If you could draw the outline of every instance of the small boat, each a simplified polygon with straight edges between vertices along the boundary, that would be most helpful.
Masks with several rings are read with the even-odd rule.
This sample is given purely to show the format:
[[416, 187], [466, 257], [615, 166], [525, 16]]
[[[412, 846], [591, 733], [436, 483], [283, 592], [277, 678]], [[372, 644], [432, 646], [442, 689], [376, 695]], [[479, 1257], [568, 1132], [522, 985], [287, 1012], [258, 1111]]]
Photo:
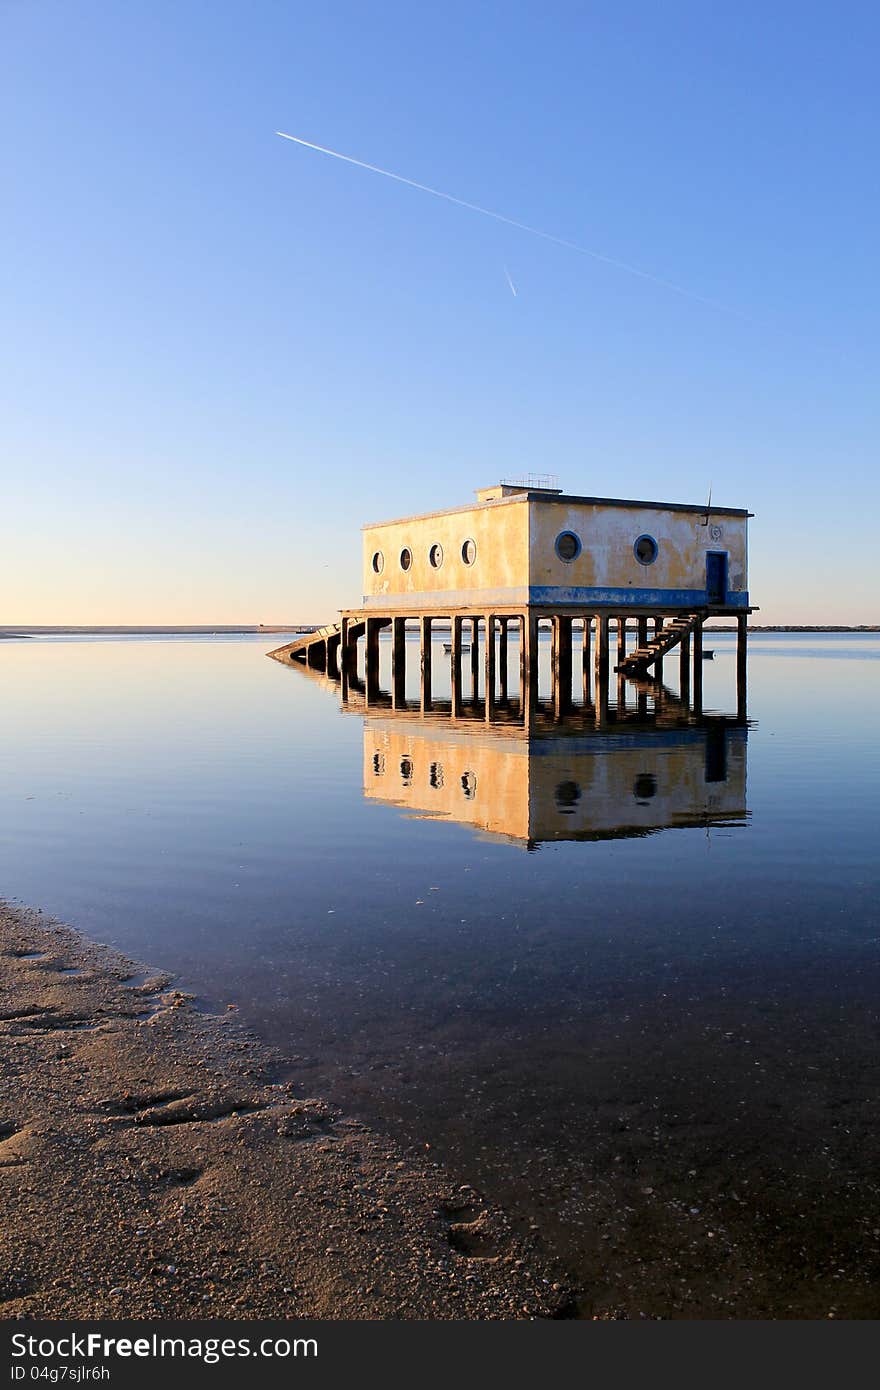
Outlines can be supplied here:
[[702, 651], [702, 660], [714, 660], [714, 649], [710, 649]]
[[[444, 651], [447, 655], [451, 655], [452, 651], [452, 643], [444, 642], [443, 647], [444, 647]], [[469, 653], [471, 650], [471, 645], [468, 643], [463, 643], [460, 648], [461, 653]]]

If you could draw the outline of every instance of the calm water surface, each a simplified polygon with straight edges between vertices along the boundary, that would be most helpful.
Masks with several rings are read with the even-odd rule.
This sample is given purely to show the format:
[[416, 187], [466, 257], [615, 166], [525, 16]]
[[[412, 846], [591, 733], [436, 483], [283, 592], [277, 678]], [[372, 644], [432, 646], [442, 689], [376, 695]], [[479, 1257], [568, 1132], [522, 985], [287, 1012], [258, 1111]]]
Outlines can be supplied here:
[[545, 718], [530, 740], [514, 727], [459, 726], [389, 710], [341, 713], [337, 695], [316, 679], [263, 659], [272, 639], [50, 639], [0, 642], [4, 734], [0, 748], [0, 893], [40, 907], [156, 966], [172, 970], [212, 1005], [238, 1004], [242, 1017], [290, 1055], [304, 1086], [395, 1132], [504, 1205], [580, 1289], [577, 1312], [639, 1316], [878, 1316], [880, 1270], [878, 1000], [880, 949], [877, 789], [880, 782], [880, 636], [763, 635], [750, 639], [749, 728], [734, 726], [733, 642], [713, 633], [701, 724], [684, 718], [673, 693], [638, 710], [635, 697], [604, 732], [578, 711], [558, 725]]

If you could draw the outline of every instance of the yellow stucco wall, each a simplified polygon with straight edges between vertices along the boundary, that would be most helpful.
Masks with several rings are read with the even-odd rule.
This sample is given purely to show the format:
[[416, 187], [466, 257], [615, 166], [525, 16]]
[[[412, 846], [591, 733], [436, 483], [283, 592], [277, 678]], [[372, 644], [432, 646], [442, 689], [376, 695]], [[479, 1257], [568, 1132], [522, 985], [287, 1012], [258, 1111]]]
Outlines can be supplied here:
[[[457, 595], [463, 605], [478, 591], [489, 600], [526, 603], [529, 565], [528, 501], [518, 498], [367, 527], [363, 533], [364, 598], [410, 602], [413, 607], [429, 607], [434, 603], [451, 602], [449, 595]], [[471, 566], [464, 564], [461, 547], [469, 538], [476, 543], [476, 559]], [[439, 570], [430, 566], [429, 549], [437, 542], [443, 549], [443, 562]], [[408, 572], [400, 568], [400, 553], [405, 546], [412, 552], [412, 564]], [[371, 559], [377, 550], [385, 556], [383, 573], [375, 574]], [[501, 597], [505, 593], [517, 593], [518, 597]]]
[[[704, 589], [706, 580], [706, 551], [728, 552], [728, 587], [731, 592], [747, 590], [746, 517], [713, 514], [705, 526], [701, 514], [646, 508], [599, 506], [592, 504], [555, 502], [530, 504], [530, 585], [576, 586], [624, 588]], [[567, 564], [555, 552], [556, 537], [565, 529], [578, 534], [583, 547], [579, 557]], [[638, 562], [632, 549], [637, 538], [645, 533], [658, 541], [659, 553], [655, 563], [646, 566]]]
[[455, 821], [491, 833], [525, 841], [634, 833], [745, 817], [746, 810], [746, 737], [728, 736], [726, 780], [711, 782], [706, 780], [706, 737], [692, 736], [679, 742], [661, 734], [636, 746], [616, 746], [609, 740], [578, 746], [579, 740], [553, 740], [532, 751], [526, 738], [480, 731], [457, 737], [426, 723], [395, 724], [392, 717], [366, 721], [364, 731], [364, 797], [404, 807], [417, 816]]

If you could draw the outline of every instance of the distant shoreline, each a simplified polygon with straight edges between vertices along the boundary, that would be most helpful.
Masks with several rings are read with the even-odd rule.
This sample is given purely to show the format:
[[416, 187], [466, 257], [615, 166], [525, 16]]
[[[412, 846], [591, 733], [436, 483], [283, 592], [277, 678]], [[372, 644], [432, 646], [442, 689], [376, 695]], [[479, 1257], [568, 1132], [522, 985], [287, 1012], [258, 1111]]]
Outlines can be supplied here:
[[[839, 625], [749, 625], [747, 630], [751, 633], [791, 632], [796, 633], [875, 633], [880, 632], [880, 625], [859, 625], [855, 626]], [[736, 628], [729, 626], [704, 626], [704, 632], [735, 632]]]
[[271, 625], [227, 625], [221, 624], [189, 626], [159, 625], [138, 626], [134, 625], [95, 625], [91, 626], [69, 625], [42, 625], [8, 624], [0, 629], [0, 638], [19, 638], [38, 635], [250, 635], [295, 632], [307, 632], [317, 630], [318, 624], [293, 624]]
[[[147, 626], [10, 625], [0, 629], [0, 639], [20, 639], [32, 636], [147, 635], [253, 635], [281, 633], [305, 633], [316, 631], [321, 624], [307, 623], [291, 623], [272, 625], [210, 625], [188, 626], [155, 625]], [[810, 625], [748, 625], [749, 633], [880, 633], [880, 625]], [[704, 626], [704, 632], [722, 633], [736, 631], [736, 627], [725, 625]]]

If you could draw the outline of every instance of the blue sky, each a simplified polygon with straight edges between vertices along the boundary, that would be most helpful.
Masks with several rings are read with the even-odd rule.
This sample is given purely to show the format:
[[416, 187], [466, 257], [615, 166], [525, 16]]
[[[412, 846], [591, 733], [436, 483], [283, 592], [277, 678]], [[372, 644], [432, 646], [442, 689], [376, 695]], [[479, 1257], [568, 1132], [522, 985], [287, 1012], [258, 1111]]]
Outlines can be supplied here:
[[[387, 516], [457, 505], [502, 475], [554, 471], [567, 491], [700, 502], [705, 498], [753, 509], [750, 587], [763, 621], [880, 622], [873, 525], [880, 501], [877, 277], [880, 11], [875, 5], [816, 3], [363, 4], [138, 0], [0, 0], [3, 216], [0, 220], [3, 547], [0, 553], [0, 622], [316, 621], [359, 599], [360, 524]], [[730, 308], [720, 309], [276, 138], [282, 128], [580, 243]]]

